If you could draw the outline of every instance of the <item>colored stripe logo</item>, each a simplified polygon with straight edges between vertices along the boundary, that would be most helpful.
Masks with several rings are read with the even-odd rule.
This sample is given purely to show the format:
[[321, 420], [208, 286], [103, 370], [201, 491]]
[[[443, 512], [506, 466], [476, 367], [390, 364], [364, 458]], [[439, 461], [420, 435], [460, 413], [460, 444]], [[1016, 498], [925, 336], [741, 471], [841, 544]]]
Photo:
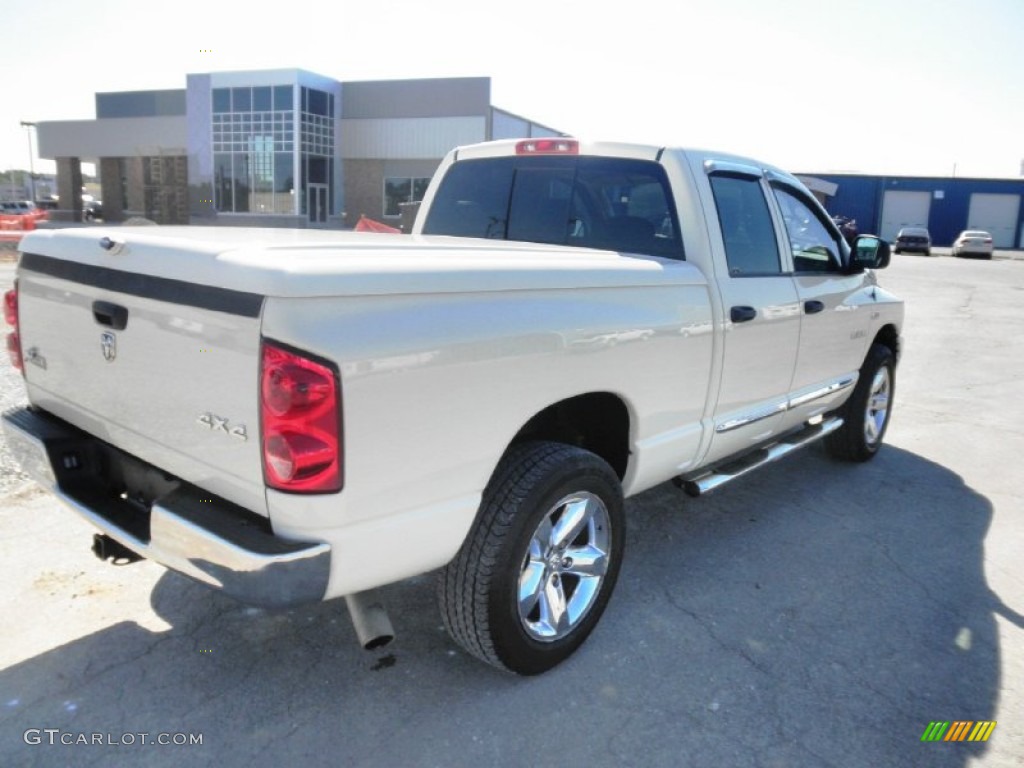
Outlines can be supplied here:
[[980, 742], [988, 741], [998, 721], [932, 721], [926, 728], [921, 738], [921, 742], [929, 742], [946, 741], [961, 742], [965, 741]]

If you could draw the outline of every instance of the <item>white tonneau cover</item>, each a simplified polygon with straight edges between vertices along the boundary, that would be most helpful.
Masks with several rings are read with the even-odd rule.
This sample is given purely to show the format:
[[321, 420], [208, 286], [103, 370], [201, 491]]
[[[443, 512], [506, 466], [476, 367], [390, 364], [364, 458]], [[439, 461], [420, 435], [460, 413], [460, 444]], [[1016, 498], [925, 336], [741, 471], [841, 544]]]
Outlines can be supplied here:
[[[663, 259], [572, 247], [449, 237], [332, 231], [209, 227], [90, 228], [36, 231], [22, 239], [21, 250], [74, 262], [270, 296], [292, 297], [456, 292], [550, 288], [603, 287], [702, 283], [703, 279], [696, 269], [673, 269], [668, 277]], [[99, 245], [105, 237], [115, 244], [109, 251]]]

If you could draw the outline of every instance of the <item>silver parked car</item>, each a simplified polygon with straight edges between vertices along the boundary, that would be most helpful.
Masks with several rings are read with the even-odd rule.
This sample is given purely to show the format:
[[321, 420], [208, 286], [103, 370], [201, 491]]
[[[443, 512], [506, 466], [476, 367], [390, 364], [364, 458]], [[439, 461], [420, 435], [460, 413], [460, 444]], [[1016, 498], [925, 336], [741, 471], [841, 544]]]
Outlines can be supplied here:
[[893, 250], [896, 255], [902, 252], [921, 252], [926, 256], [930, 256], [931, 240], [929, 232], [926, 228], [920, 227], [905, 227], [899, 230], [893, 246]]
[[960, 233], [953, 245], [952, 250], [952, 256], [976, 256], [991, 259], [993, 254], [994, 247], [992, 235], [988, 231], [978, 230], [966, 230]]

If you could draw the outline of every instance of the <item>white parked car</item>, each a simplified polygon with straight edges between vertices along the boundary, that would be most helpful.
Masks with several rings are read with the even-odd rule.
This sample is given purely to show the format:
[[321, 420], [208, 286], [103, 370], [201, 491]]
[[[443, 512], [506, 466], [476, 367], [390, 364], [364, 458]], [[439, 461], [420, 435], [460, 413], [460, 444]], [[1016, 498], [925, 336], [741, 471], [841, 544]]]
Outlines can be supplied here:
[[992, 235], [988, 231], [978, 230], [966, 230], [960, 233], [953, 245], [952, 250], [952, 256], [977, 256], [991, 259], [994, 248]]

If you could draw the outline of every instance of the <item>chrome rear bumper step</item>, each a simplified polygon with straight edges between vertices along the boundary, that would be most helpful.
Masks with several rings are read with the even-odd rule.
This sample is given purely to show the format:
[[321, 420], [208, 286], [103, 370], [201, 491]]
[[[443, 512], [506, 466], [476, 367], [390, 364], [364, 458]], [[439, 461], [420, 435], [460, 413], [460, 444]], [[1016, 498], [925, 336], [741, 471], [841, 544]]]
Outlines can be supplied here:
[[694, 476], [682, 476], [675, 478], [673, 482], [691, 497], [698, 497], [741, 477], [767, 464], [775, 461], [809, 444], [817, 441], [840, 428], [844, 424], [841, 417], [831, 417], [818, 424], [810, 425], [799, 431], [788, 435], [777, 441], [734, 459], [730, 460]]
[[[20, 407], [3, 413], [0, 420], [9, 449], [30, 477], [102, 532], [97, 555], [130, 559], [123, 550], [164, 565], [248, 604], [269, 607], [283, 607], [322, 600], [329, 582], [331, 547], [324, 542], [287, 540], [273, 534], [266, 520], [182, 481], [156, 480], [164, 474], [158, 470], [138, 470], [144, 463], [52, 416]], [[147, 506], [127, 500], [116, 491], [127, 476], [133, 476], [155, 496]], [[113, 470], [120, 465], [130, 465], [134, 470]]]

